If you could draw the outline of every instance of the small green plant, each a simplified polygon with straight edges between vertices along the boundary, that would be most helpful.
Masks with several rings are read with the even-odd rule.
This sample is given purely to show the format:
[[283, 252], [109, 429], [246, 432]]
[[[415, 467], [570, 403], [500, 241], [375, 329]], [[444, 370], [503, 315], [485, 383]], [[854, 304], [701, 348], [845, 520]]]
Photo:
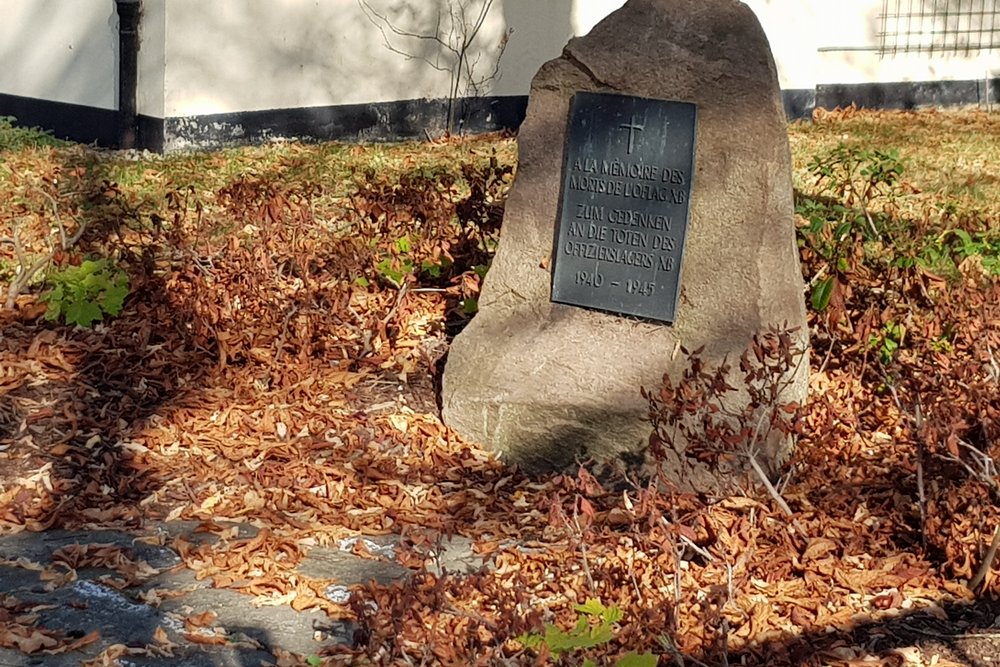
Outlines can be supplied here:
[[83, 261], [79, 266], [72, 266], [49, 274], [45, 281], [51, 285], [51, 290], [42, 296], [41, 300], [49, 305], [44, 319], [52, 321], [62, 318], [65, 323], [89, 327], [95, 322], [103, 319], [105, 315], [114, 316], [120, 312], [125, 298], [129, 292], [129, 281], [126, 273], [113, 267], [107, 259]]
[[987, 231], [969, 232], [962, 229], [949, 229], [936, 237], [925, 246], [924, 250], [917, 259], [917, 263], [928, 270], [951, 274], [958, 273], [957, 265], [971, 257], [979, 257], [983, 270], [992, 275], [1000, 275], [1000, 238], [994, 233]]
[[[590, 648], [608, 643], [613, 639], [615, 625], [623, 618], [622, 610], [614, 606], [607, 607], [596, 599], [588, 599], [585, 604], [577, 605], [573, 608], [578, 612], [577, 624], [569, 631], [565, 631], [552, 624], [546, 624], [542, 633], [535, 632], [525, 633], [516, 638], [525, 648], [536, 649], [545, 645], [557, 661], [563, 653]], [[614, 667], [656, 667], [657, 657], [651, 653], [638, 654], [633, 651], [615, 661]], [[582, 663], [583, 667], [597, 667], [597, 663], [586, 657]]]
[[376, 266], [376, 270], [383, 280], [397, 288], [401, 288], [407, 277], [414, 273], [415, 267], [413, 260], [410, 256], [412, 248], [408, 235], [395, 239], [392, 245], [393, 252], [382, 258]]
[[470, 317], [478, 313], [479, 307], [478, 299], [474, 297], [468, 297], [461, 300], [460, 304], [463, 314]]
[[954, 351], [954, 347], [950, 340], [944, 336], [934, 339], [930, 343], [930, 347], [932, 351], [945, 354], [949, 354]]
[[413, 261], [405, 257], [398, 261], [394, 261], [390, 258], [384, 258], [376, 265], [376, 269], [379, 275], [387, 282], [397, 288], [401, 288], [407, 277], [413, 273]]
[[431, 280], [439, 279], [451, 266], [452, 262], [450, 258], [440, 253], [432, 253], [419, 261], [414, 257], [417, 253], [409, 236], [402, 236], [392, 241], [391, 252], [386, 254], [376, 265], [376, 271], [381, 278], [396, 288], [400, 288], [410, 276]]
[[902, 345], [906, 335], [906, 329], [904, 325], [890, 321], [884, 324], [880, 332], [869, 337], [868, 344], [871, 349], [877, 350], [880, 362], [884, 365], [890, 364], [893, 360], [897, 352]]
[[898, 151], [863, 148], [859, 146], [841, 143], [826, 154], [813, 157], [807, 168], [815, 177], [818, 186], [845, 206], [864, 209], [877, 197], [893, 197], [904, 169]]
[[[1000, 242], [994, 229], [977, 230], [972, 227], [941, 229], [939, 221], [927, 217], [905, 220], [899, 218], [897, 208], [904, 165], [897, 151], [865, 148], [841, 143], [830, 151], [813, 157], [806, 167], [814, 178], [811, 193], [799, 193], [795, 211], [808, 222], [798, 229], [799, 246], [820, 261], [820, 270], [812, 281], [811, 306], [820, 313], [829, 307], [838, 286], [845, 286], [852, 272], [861, 264], [878, 272], [878, 267], [907, 270], [916, 267], [951, 280], [959, 279], [962, 262], [972, 259], [988, 277], [1000, 275]], [[946, 202], [940, 212], [945, 219], [956, 216], [958, 209], [954, 202]]]
[[821, 312], [827, 308], [837, 282], [844, 283], [858, 244], [872, 246], [871, 254], [882, 257], [881, 247], [893, 243], [895, 237], [891, 216], [873, 209], [872, 204], [877, 199], [894, 200], [899, 194], [899, 181], [905, 167], [896, 150], [868, 149], [842, 143], [825, 154], [814, 156], [807, 166], [815, 181], [816, 194], [799, 196], [795, 211], [809, 222], [799, 229], [799, 243], [825, 261], [827, 275], [814, 283], [811, 300], [814, 310]]

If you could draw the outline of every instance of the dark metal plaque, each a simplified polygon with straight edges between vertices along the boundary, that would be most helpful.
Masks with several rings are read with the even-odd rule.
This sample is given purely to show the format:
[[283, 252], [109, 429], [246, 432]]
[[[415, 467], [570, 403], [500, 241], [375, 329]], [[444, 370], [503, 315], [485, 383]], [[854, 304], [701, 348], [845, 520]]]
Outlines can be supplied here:
[[552, 301], [671, 323], [675, 320], [692, 182], [695, 140], [696, 106], [692, 103], [657, 100], [611, 94], [579, 92], [572, 100], [563, 173], [561, 205], [553, 255]]

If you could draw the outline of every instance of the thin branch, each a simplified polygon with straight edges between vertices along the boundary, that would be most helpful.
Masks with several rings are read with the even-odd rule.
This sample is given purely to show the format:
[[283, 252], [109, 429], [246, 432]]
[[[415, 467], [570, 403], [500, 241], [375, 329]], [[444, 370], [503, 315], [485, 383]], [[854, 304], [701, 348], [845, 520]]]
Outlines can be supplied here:
[[917, 442], [917, 481], [918, 499], [920, 515], [922, 546], [926, 551], [927, 545], [926, 531], [927, 519], [927, 503], [925, 490], [924, 473], [924, 460], [926, 456], [925, 448], [923, 439], [919, 435], [922, 429], [923, 421], [920, 403], [915, 404], [915, 434]]
[[426, 57], [412, 54], [397, 47], [392, 44], [386, 31], [386, 27], [394, 34], [400, 37], [409, 38], [433, 42], [457, 56], [457, 51], [440, 37], [440, 30], [441, 18], [439, 13], [434, 35], [409, 32], [401, 29], [391, 22], [386, 15], [379, 14], [366, 0], [358, 0], [359, 5], [369, 21], [378, 29], [383, 39], [383, 44], [388, 50], [409, 60], [420, 60], [438, 71], [452, 72], [454, 67], [452, 64], [445, 66]]
[[299, 308], [296, 304], [284, 315], [281, 332], [275, 346], [275, 353], [271, 367], [276, 366], [279, 362], [284, 349], [286, 339], [291, 318], [298, 312]]
[[[575, 536], [578, 542], [580, 548], [581, 558], [584, 574], [591, 592], [595, 597], [598, 596], [597, 588], [591, 573], [587, 551], [587, 543], [582, 529], [579, 522], [578, 502], [574, 501], [573, 508], [573, 523], [571, 530], [575, 529]], [[569, 525], [568, 518], [563, 520]]]
[[59, 215], [57, 203], [55, 199], [49, 194], [43, 190], [35, 188], [37, 192], [47, 199], [51, 206], [54, 220], [58, 228], [61, 247], [64, 249], [73, 243], [67, 244], [66, 231]]
[[[684, 547], [678, 544], [676, 537], [676, 531], [669, 531], [668, 534], [670, 538], [674, 559], [674, 606], [675, 612], [680, 609], [682, 598], [683, 580], [681, 564], [683, 560]], [[673, 631], [676, 635], [676, 626]], [[676, 523], [676, 517], [673, 518]]]
[[382, 320], [380, 325], [384, 327], [388, 325], [396, 314], [409, 290], [409, 283], [403, 282], [398, 291], [393, 305]]
[[493, 69], [489, 74], [477, 79], [474, 78], [474, 71], [479, 62], [479, 58], [468, 67], [466, 75], [469, 83], [470, 89], [477, 95], [482, 92], [482, 87], [485, 83], [493, 81], [499, 81], [502, 75], [500, 65], [510, 37], [513, 32], [513, 28], [508, 28], [501, 38], [497, 48], [497, 54], [494, 60], [494, 65]]
[[[366, 17], [379, 31], [385, 46], [389, 51], [410, 59], [421, 60], [436, 70], [449, 73], [449, 87], [446, 113], [448, 133], [452, 133], [456, 125], [456, 109], [463, 82], [467, 84], [464, 93], [478, 96], [486, 82], [499, 79], [499, 64], [504, 52], [510, 34], [509, 30], [499, 42], [493, 70], [490, 74], [477, 79], [475, 74], [481, 55], [473, 58], [470, 51], [488, 17], [493, 6], [493, 0], [485, 0], [480, 4], [474, 17], [469, 16], [470, 3], [459, 0], [447, 0], [448, 24], [446, 32], [442, 28], [442, 16], [440, 10], [432, 33], [422, 34], [399, 28], [388, 16], [375, 10], [368, 0], [356, 0]], [[394, 45], [389, 33], [396, 37], [422, 40], [437, 44], [443, 52], [449, 54], [447, 64], [442, 64], [441, 53], [437, 54], [434, 60], [408, 52]]]
[[976, 590], [984, 581], [987, 574], [990, 570], [997, 555], [998, 550], [1000, 550], [1000, 524], [996, 527], [993, 537], [982, 563], [975, 576], [969, 583], [969, 589]]
[[817, 371], [817, 375], [821, 375], [825, 370], [832, 356], [835, 341], [829, 326], [824, 317], [823, 328], [825, 329], [829, 339], [829, 345], [825, 356]]
[[989, 354], [990, 360], [990, 375], [996, 384], [1000, 384], [1000, 367], [994, 355], [993, 350], [988, 341], [986, 343], [986, 348]]
[[889, 389], [898, 410], [913, 422], [912, 433], [917, 452], [916, 469], [918, 500], [918, 506], [920, 517], [921, 542], [925, 550], [927, 546], [926, 526], [927, 520], [927, 507], [924, 483], [924, 470], [925, 446], [920, 434], [923, 424], [923, 419], [919, 400], [916, 404], [912, 415], [904, 409], [896, 388], [887, 375], [885, 375], [885, 384]]
[[633, 564], [630, 560], [629, 567], [629, 574], [633, 589], [636, 595], [636, 599], [640, 607], [645, 606], [645, 598], [642, 593], [639, 586], [637, 577], [636, 577]]
[[[970, 451], [982, 468], [979, 474], [980, 479], [994, 486], [998, 486], [993, 478], [997, 475], [997, 469], [996, 464], [992, 457], [986, 453], [962, 439], [958, 439], [958, 445]], [[1000, 491], [999, 487], [996, 491]]]
[[689, 548], [690, 548], [699, 555], [706, 559], [706, 561], [712, 562], [716, 560], [712, 554], [682, 534], [677, 537]]
[[688, 660], [699, 667], [708, 667], [707, 664], [691, 656], [683, 654], [674, 644], [671, 638], [660, 634], [657, 638], [658, 643], [669, 653], [672, 658], [674, 663], [680, 667], [685, 667], [685, 662]]
[[938, 457], [951, 463], [956, 463], [965, 469], [971, 477], [986, 486], [990, 493], [994, 503], [1000, 505], [1000, 485], [995, 478], [997, 469], [996, 464], [992, 457], [963, 440], [959, 439], [958, 444], [972, 452], [980, 466], [979, 470], [975, 469], [959, 456], [937, 454]]
[[[477, 36], [484, 23], [487, 16], [492, 6], [493, 0], [487, 0], [482, 5], [480, 9], [480, 13], [471, 29], [467, 33], [467, 37], [462, 45], [464, 49], [468, 49]], [[464, 7], [463, 9], [463, 20], [464, 18]]]
[[787, 517], [792, 517], [794, 514], [790, 507], [771, 482], [751, 451], [747, 453], [749, 463], [772, 498]]
[[13, 237], [5, 237], [3, 241], [13, 245], [18, 262], [19, 270], [15, 278], [9, 283], [5, 308], [13, 308], [16, 303], [16, 299], [36, 275], [51, 263], [57, 252], [68, 250], [78, 242], [87, 229], [87, 223], [78, 221], [77, 229], [71, 238], [67, 238], [65, 228], [60, 217], [56, 200], [46, 192], [40, 189], [35, 189], [48, 200], [52, 208], [53, 217], [59, 233], [59, 243], [57, 247], [48, 239], [49, 252], [30, 265], [20, 237], [19, 229], [14, 224]]

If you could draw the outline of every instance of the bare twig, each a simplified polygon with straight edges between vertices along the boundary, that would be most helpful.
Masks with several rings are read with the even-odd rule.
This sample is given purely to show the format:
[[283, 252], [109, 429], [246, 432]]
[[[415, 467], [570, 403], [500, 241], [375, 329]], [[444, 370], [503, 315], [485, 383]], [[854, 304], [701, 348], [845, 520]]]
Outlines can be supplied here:
[[989, 354], [990, 360], [990, 370], [989, 374], [996, 384], [1000, 384], [1000, 367], [994, 355], [993, 350], [988, 341], [986, 343], [986, 348]]
[[409, 289], [409, 283], [403, 282], [400, 288], [399, 288], [393, 305], [382, 320], [381, 324], [383, 327], [388, 325], [396, 314], [400, 307]]
[[969, 450], [982, 468], [975, 475], [982, 481], [995, 488], [995, 490], [1000, 491], [1000, 485], [998, 485], [995, 479], [998, 473], [996, 463], [990, 455], [986, 453], [962, 439], [958, 439], [959, 446]]
[[828, 264], [824, 264], [814, 275], [803, 288], [804, 293], [808, 293], [823, 276], [827, 273], [829, 266]]
[[757, 475], [762, 484], [764, 485], [769, 494], [786, 516], [792, 517], [793, 513], [790, 507], [771, 482], [763, 469], [757, 461], [753, 452], [747, 452], [747, 457], [751, 467]]
[[695, 543], [684, 535], [679, 535], [680, 540], [688, 547], [707, 560], [707, 561], [711, 562], [715, 560], [714, 556], [706, 550]]
[[800, 536], [807, 539], [809, 535], [796, 519], [790, 507], [778, 491], [771, 482], [763, 469], [757, 461], [753, 452], [746, 452], [751, 467], [767, 490], [769, 494], [779, 507], [785, 516], [791, 518], [790, 526], [798, 532]]
[[286, 313], [284, 317], [280, 334], [275, 347], [275, 353], [272, 365], [276, 365], [279, 361], [283, 352], [286, 339], [291, 318], [295, 316], [299, 309], [299, 308], [296, 304]]
[[582, 564], [585, 576], [591, 593], [596, 597], [598, 592], [590, 570], [586, 541], [584, 537], [583, 531], [580, 525], [578, 511], [576, 502], [574, 502], [573, 519], [576, 535], [580, 548]]
[[959, 440], [959, 445], [970, 450], [982, 468], [978, 470], [958, 456], [937, 454], [938, 457], [948, 462], [957, 464], [964, 468], [972, 478], [986, 485], [991, 492], [994, 502], [1000, 504], [1000, 485], [994, 477], [996, 473], [996, 465], [991, 457], [966, 442]]
[[[969, 473], [970, 477], [984, 484], [989, 490], [994, 503], [1000, 502], [1000, 483], [996, 480], [997, 470], [996, 463], [991, 456], [967, 442], [959, 438], [958, 445], [970, 451], [979, 464], [979, 469], [974, 468], [960, 457], [952, 455], [945, 456], [939, 455], [943, 459], [960, 465]], [[975, 590], [983, 583], [987, 574], [992, 567], [1000, 547], [1000, 525], [998, 525], [978, 571], [969, 584], [970, 589]]]
[[984, 581], [987, 574], [990, 570], [997, 555], [998, 550], [1000, 550], [1000, 523], [996, 528], [990, 545], [976, 574], [969, 584], [969, 589], [976, 590]]
[[[683, 544], [685, 546], [704, 558], [707, 561], [712, 562], [717, 559], [709, 552], [702, 547], [698, 545], [689, 538], [679, 533], [677, 537]], [[667, 529], [672, 531], [670, 521], [669, 523], [665, 517], [660, 517], [660, 521]], [[678, 545], [675, 549], [679, 549], [679, 552], [682, 556], [684, 549]]]
[[657, 640], [661, 647], [669, 653], [674, 663], [680, 667], [685, 667], [686, 660], [700, 667], [708, 667], [707, 664], [691, 656], [687, 656], [679, 651], [670, 638], [664, 635], [659, 635]]
[[721, 618], [720, 629], [721, 653], [722, 667], [729, 667], [729, 653], [728, 636], [730, 629], [728, 621], [724, 616]]
[[[682, 582], [681, 565], [684, 549], [683, 545], [679, 545], [677, 541], [677, 530], [668, 530], [667, 534], [674, 557], [674, 608], [675, 612], [672, 616], [671, 629], [675, 637], [678, 630], [676, 622], [677, 612], [680, 609], [682, 597]], [[676, 508], [671, 507], [671, 523], [677, 524]]]
[[635, 573], [633, 564], [630, 561], [629, 573], [634, 592], [635, 591], [637, 603], [641, 606], [645, 606], [645, 599], [638, 584], [638, 581]]
[[735, 566], [728, 562], [726, 562], [727, 582], [727, 603], [733, 600], [735, 596], [734, 577], [734, 572]]
[[866, 206], [862, 205], [861, 209], [868, 224], [873, 234], [874, 238], [881, 240], [881, 235], [876, 226]]
[[59, 215], [57, 203], [55, 199], [49, 194], [43, 190], [39, 189], [36, 189], [37, 192], [47, 199], [52, 209], [53, 219], [58, 229], [60, 244], [63, 250], [73, 244], [67, 244], [67, 240], [65, 228]]
[[455, 602], [451, 595], [447, 595], [448, 603], [442, 607], [442, 611], [452, 615], [467, 618], [483, 625], [493, 631], [497, 631], [499, 629], [496, 623], [493, 622], [484, 616], [475, 612], [462, 609], [456, 606]]
[[908, 413], [903, 406], [894, 383], [886, 375], [885, 383], [889, 390], [896, 406], [900, 413], [907, 415], [912, 423], [912, 433], [917, 452], [916, 469], [916, 478], [918, 498], [918, 506], [920, 517], [920, 523], [921, 541], [923, 548], [927, 548], [927, 536], [926, 532], [927, 512], [924, 478], [924, 471], [925, 445], [920, 435], [923, 425], [923, 416], [919, 401], [915, 404], [913, 414]]
[[450, 52], [455, 53], [455, 49], [440, 37], [441, 16], [439, 12], [434, 34], [428, 35], [402, 30], [392, 23], [387, 16], [378, 12], [365, 0], [358, 0], [359, 5], [368, 19], [380, 32], [383, 38], [383, 44], [389, 50], [409, 60], [417, 59], [440, 71], [451, 72], [452, 66], [442, 66], [439, 60], [434, 61], [422, 56], [416, 56], [393, 46], [385, 30], [387, 28], [394, 34], [401, 37], [433, 42]]
[[927, 521], [927, 505], [924, 478], [924, 468], [925, 448], [923, 439], [919, 435], [922, 429], [923, 419], [919, 401], [915, 406], [915, 438], [917, 446], [917, 479], [918, 501], [920, 516], [921, 534], [922, 546], [926, 551], [927, 543], [926, 529]]
[[17, 298], [38, 273], [47, 267], [58, 252], [67, 250], [75, 245], [86, 231], [87, 223], [78, 221], [77, 230], [72, 236], [67, 238], [66, 230], [60, 217], [56, 200], [48, 193], [39, 189], [35, 190], [47, 199], [52, 209], [53, 219], [57, 228], [60, 243], [54, 244], [49, 240], [49, 252], [31, 264], [24, 249], [18, 226], [14, 224], [12, 237], [6, 237], [0, 238], [0, 243], [6, 243], [13, 246], [18, 263], [18, 271], [8, 286], [5, 308], [12, 308], [15, 304]]
[[834, 345], [833, 336], [829, 329], [829, 325], [824, 318], [823, 326], [830, 340], [830, 343], [827, 349], [827, 352], [817, 371], [818, 376], [824, 372], [832, 356]]
[[[419, 33], [404, 29], [395, 24], [386, 13], [379, 13], [368, 0], [356, 0], [365, 16], [380, 32], [384, 45], [390, 52], [400, 55], [409, 60], [420, 60], [434, 69], [449, 73], [449, 91], [447, 103], [447, 127], [450, 134], [455, 128], [456, 105], [461, 95], [463, 80], [466, 86], [466, 91], [478, 96], [487, 82], [497, 80], [500, 76], [500, 61], [504, 53], [511, 31], [505, 32], [499, 42], [492, 72], [479, 78], [474, 75], [481, 56], [470, 58], [472, 46], [478, 37], [493, 6], [493, 0], [482, 0], [474, 17], [468, 14], [469, 5], [459, 0], [448, 0], [447, 29], [443, 28], [444, 18], [439, 10], [432, 33]], [[393, 44], [390, 34], [394, 37], [416, 40], [436, 44], [441, 50], [432, 58], [411, 53]]]

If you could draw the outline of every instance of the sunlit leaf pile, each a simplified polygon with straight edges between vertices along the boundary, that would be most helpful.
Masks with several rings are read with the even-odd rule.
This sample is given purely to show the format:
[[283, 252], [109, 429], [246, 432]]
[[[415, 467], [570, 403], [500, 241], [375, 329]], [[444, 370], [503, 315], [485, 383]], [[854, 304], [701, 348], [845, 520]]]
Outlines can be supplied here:
[[[979, 112], [872, 113], [853, 110], [817, 113], [813, 123], [791, 125], [803, 280], [811, 307], [811, 399], [801, 418], [799, 449], [769, 493], [753, 475], [733, 480], [731, 493], [697, 497], [633, 474], [587, 463], [558, 475], [530, 476], [450, 432], [437, 417], [436, 390], [449, 340], [475, 312], [479, 286], [499, 237], [503, 203], [514, 176], [514, 141], [499, 137], [389, 146], [285, 145], [165, 158], [120, 156], [69, 145], [0, 147], [0, 288], [12, 304], [0, 312], [0, 535], [60, 528], [136, 528], [164, 521], [193, 520], [218, 541], [169, 543], [199, 578], [246, 593], [249, 602], [315, 609], [356, 624], [354, 642], [318, 656], [286, 656], [287, 664], [458, 665], [611, 664], [652, 652], [662, 665], [910, 664], [901, 651], [921, 636], [888, 623], [924, 609], [923, 618], [948, 619], [962, 606], [1000, 593], [1000, 479], [995, 466], [1000, 436], [1000, 117]], [[345, 602], [326, 593], [333, 580], [310, 580], [292, 569], [310, 548], [360, 535], [399, 535], [396, 557], [413, 575], [394, 584], [357, 587]], [[129, 278], [121, 312], [94, 302], [61, 319], [50, 316], [52, 276], [71, 276], [89, 260]], [[72, 650], [96, 638], [69, 638], [39, 626], [30, 606], [0, 592], [0, 646], [28, 652]], [[55, 586], [73, 569], [102, 564], [126, 592], [151, 573], [121, 549], [66, 549], [41, 567]], [[473, 573], [434, 574], [439, 545], [450, 534], [470, 538], [484, 567]], [[229, 639], [202, 631], [212, 620], [195, 618], [185, 631], [210, 643]], [[240, 522], [260, 529], [250, 538], [233, 529]], [[385, 559], [356, 542], [356, 554]], [[548, 634], [564, 643], [521, 640]]]

